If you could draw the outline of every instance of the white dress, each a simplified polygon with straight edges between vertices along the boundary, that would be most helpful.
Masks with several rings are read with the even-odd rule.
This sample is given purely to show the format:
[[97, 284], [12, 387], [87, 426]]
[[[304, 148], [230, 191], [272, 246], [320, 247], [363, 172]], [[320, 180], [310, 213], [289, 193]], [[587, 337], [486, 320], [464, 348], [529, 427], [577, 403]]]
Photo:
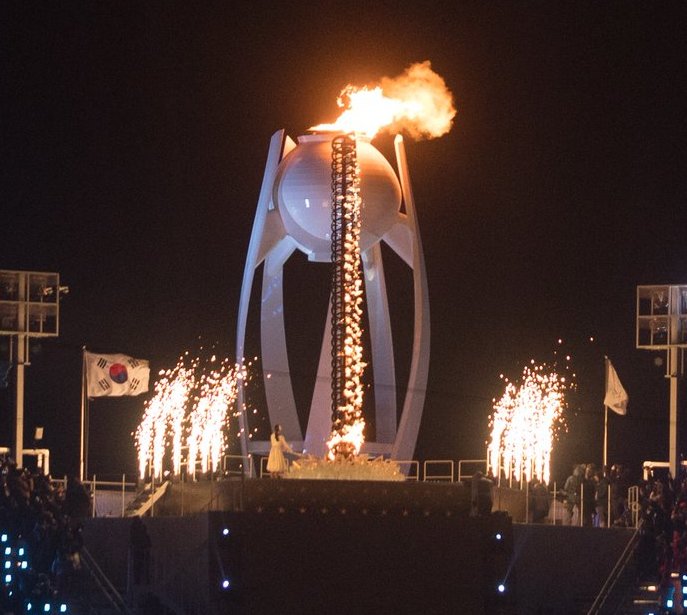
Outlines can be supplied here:
[[283, 453], [285, 451], [293, 453], [293, 451], [285, 439], [283, 435], [280, 434], [278, 440], [275, 436], [273, 432], [270, 437], [271, 443], [271, 448], [268, 459], [267, 466], [267, 471], [271, 473], [281, 473], [285, 472], [287, 467], [285, 458]]

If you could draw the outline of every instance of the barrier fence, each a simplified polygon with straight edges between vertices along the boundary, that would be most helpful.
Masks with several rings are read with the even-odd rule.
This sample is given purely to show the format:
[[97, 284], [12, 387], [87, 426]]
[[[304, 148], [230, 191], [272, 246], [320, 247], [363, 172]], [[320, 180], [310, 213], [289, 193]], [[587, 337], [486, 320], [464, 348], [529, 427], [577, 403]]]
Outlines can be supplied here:
[[[515, 520], [530, 522], [534, 516], [534, 497], [547, 498], [546, 522], [554, 524], [611, 526], [619, 517], [626, 526], [637, 527], [641, 516], [641, 505], [638, 486], [630, 487], [626, 495], [619, 498], [614, 486], [609, 485], [607, 508], [603, 512], [595, 506], [590, 511], [591, 499], [586, 497], [584, 483], [580, 487], [579, 501], [568, 499], [555, 480], [548, 489], [538, 492], [530, 491], [527, 481], [521, 487], [517, 482], [515, 488], [493, 485], [493, 505], [495, 510], [508, 510]], [[394, 460], [406, 474], [406, 480], [421, 482], [458, 482], [469, 483], [478, 471], [484, 476], [487, 466], [487, 459], [467, 459], [455, 461], [450, 459], [432, 460]], [[83, 483], [91, 494], [91, 516], [124, 516], [127, 505], [136, 495], [141, 486], [141, 482], [127, 482], [124, 474], [119, 481], [101, 480], [94, 475]], [[224, 455], [221, 474], [210, 476], [209, 480], [221, 478], [229, 479], [258, 475], [261, 479], [270, 476], [266, 469], [267, 456], [243, 455]], [[521, 515], [514, 514], [508, 509], [515, 501], [521, 501]], [[62, 484], [66, 490], [67, 480], [66, 478], [53, 480], [53, 484]], [[612, 505], [615, 501], [622, 510], [613, 510]], [[151, 481], [150, 487], [153, 492], [157, 481]], [[291, 463], [287, 457], [287, 466]], [[188, 479], [182, 477], [182, 482]]]
[[424, 460], [423, 467], [424, 481], [441, 481], [454, 482], [454, 460]]

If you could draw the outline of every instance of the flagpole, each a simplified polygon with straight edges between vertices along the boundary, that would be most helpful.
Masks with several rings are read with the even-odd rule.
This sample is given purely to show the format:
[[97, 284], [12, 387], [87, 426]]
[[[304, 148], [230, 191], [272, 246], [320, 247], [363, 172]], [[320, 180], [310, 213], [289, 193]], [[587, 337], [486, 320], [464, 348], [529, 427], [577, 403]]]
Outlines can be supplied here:
[[[605, 470], [607, 463], [608, 431], [608, 406], [604, 404], [605, 413], [604, 422], [604, 435], [603, 458], [603, 465]], [[607, 356], [604, 357], [605, 375], [604, 395], [608, 388], [608, 358]]]
[[607, 465], [607, 452], [608, 430], [608, 406], [605, 406], [604, 434], [604, 440], [603, 459], [603, 463], [604, 469]]
[[85, 360], [86, 347], [85, 344], [82, 348], [82, 363], [81, 386], [81, 402], [80, 425], [80, 454], [79, 471], [80, 481], [84, 481], [85, 463], [85, 419], [87, 398], [86, 397], [86, 377]]

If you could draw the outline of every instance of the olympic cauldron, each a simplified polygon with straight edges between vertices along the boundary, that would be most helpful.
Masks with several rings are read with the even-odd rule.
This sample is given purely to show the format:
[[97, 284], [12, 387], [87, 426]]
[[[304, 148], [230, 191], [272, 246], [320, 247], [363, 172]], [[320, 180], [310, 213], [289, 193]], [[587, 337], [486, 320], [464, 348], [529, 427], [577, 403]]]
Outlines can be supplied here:
[[[425, 265], [403, 140], [399, 134], [394, 141], [398, 175], [384, 156], [365, 137], [357, 137], [357, 157], [360, 173], [360, 192], [362, 200], [360, 243], [371, 347], [368, 354], [374, 369], [375, 424], [376, 441], [365, 441], [361, 452], [403, 461], [412, 459], [424, 403], [429, 355], [429, 306]], [[236, 357], [244, 357], [249, 302], [257, 266], [263, 264], [260, 319], [261, 351], [265, 392], [270, 422], [281, 424], [283, 432], [295, 450], [323, 457], [331, 430], [331, 326], [324, 328], [318, 371], [305, 434], [301, 431], [292, 388], [284, 321], [283, 290], [283, 266], [293, 253], [299, 249], [311, 262], [331, 262], [332, 142], [337, 133], [315, 133], [299, 137], [297, 144], [280, 129], [271, 140], [244, 271], [238, 317]], [[397, 417], [396, 381], [391, 326], [380, 242], [384, 242], [412, 269], [414, 292], [413, 346], [409, 374], [401, 414]], [[251, 439], [244, 392], [241, 388], [238, 401], [242, 454], [267, 454], [270, 442]]]

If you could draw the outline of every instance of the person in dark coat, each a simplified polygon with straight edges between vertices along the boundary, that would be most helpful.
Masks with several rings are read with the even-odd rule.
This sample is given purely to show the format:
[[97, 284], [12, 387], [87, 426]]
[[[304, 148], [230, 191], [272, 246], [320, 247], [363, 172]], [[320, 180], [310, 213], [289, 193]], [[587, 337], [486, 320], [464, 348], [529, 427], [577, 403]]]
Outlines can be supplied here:
[[544, 523], [549, 513], [549, 492], [546, 485], [543, 481], [533, 480], [530, 490], [532, 517], [532, 521], [535, 523]]
[[81, 518], [89, 516], [91, 509], [91, 498], [86, 488], [78, 478], [73, 476], [68, 478], [65, 499], [65, 512], [70, 516], [74, 518]]
[[491, 514], [492, 504], [492, 481], [485, 477], [482, 473], [478, 471], [473, 475], [471, 485], [471, 493], [472, 507], [471, 514], [474, 516], [483, 516]]
[[598, 527], [608, 527], [608, 521], [609, 489], [609, 481], [606, 473], [602, 470], [597, 470], [595, 474], [596, 498], [595, 502], [596, 506], [596, 518]]
[[596, 513], [596, 488], [594, 480], [594, 469], [591, 464], [586, 466], [582, 483], [582, 504], [583, 526], [592, 526], [594, 516]]
[[582, 474], [581, 466], [573, 466], [573, 472], [566, 480], [563, 490], [565, 494], [565, 506], [566, 514], [564, 523], [567, 525], [575, 525], [579, 523], [579, 515], [581, 494]]
[[148, 584], [150, 582], [149, 573], [149, 566], [151, 543], [146, 527], [139, 516], [133, 518], [130, 530], [130, 547], [133, 578], [134, 585]]

